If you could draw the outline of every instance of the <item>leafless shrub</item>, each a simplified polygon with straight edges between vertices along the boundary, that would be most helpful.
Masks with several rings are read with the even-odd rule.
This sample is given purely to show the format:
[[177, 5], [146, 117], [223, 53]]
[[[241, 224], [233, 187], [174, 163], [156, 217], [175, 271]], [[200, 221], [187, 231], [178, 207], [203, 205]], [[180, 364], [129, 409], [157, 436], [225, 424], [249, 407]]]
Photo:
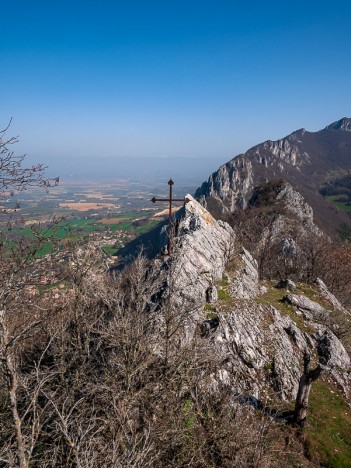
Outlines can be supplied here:
[[5, 129], [0, 131], [0, 199], [6, 197], [13, 196], [16, 192], [26, 190], [30, 187], [49, 187], [58, 183], [59, 179], [49, 179], [45, 177], [44, 172], [45, 168], [41, 163], [30, 167], [23, 167], [25, 155], [19, 156], [15, 155], [13, 151], [11, 151], [11, 145], [18, 141], [18, 137], [6, 137], [6, 132], [8, 131], [11, 121]]
[[[96, 258], [88, 252], [84, 255], [73, 255], [72, 281], [64, 303], [43, 317], [42, 327], [33, 328], [31, 340], [23, 340], [20, 347], [13, 350], [17, 364], [15, 370], [18, 382], [16, 393], [23, 443], [24, 462], [45, 466], [195, 466], [268, 466], [270, 460], [268, 437], [273, 423], [264, 416], [259, 417], [250, 409], [234, 402], [234, 379], [232, 385], [212, 384], [221, 366], [210, 342], [195, 333], [192, 340], [181, 341], [187, 314], [179, 305], [176, 309], [166, 301], [163, 308], [154, 308], [148, 299], [159, 286], [153, 266], [140, 256], [123, 275], [113, 278], [99, 271], [95, 262]], [[9, 424], [2, 431], [3, 444], [2, 457], [15, 463], [18, 457], [10, 415], [4, 403], [3, 410]], [[166, 327], [153, 326], [159, 315]]]

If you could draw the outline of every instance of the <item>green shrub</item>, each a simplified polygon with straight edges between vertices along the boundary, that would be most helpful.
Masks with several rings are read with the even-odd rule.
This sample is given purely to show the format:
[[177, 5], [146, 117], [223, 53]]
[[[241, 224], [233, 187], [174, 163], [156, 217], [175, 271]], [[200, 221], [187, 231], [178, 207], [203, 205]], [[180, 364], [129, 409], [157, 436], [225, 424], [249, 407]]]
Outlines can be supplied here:
[[222, 278], [218, 283], [220, 286], [227, 286], [229, 283], [227, 275], [223, 273]]
[[210, 320], [218, 320], [219, 318], [217, 314], [212, 312], [212, 313], [207, 314], [207, 317], [206, 318]]
[[218, 297], [220, 300], [224, 300], [225, 301], [230, 299], [230, 295], [227, 290], [220, 289], [218, 292]]

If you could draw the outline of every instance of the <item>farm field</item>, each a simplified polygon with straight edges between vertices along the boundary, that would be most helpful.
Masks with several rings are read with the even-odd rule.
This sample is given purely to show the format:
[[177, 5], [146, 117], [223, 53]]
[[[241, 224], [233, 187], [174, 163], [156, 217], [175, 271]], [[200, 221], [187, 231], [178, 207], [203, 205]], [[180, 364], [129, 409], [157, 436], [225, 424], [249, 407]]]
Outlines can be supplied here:
[[349, 197], [345, 195], [332, 195], [326, 197], [327, 201], [342, 211], [351, 212], [351, 205]]
[[101, 202], [97, 203], [82, 202], [66, 202], [64, 203], [60, 203], [59, 206], [64, 208], [68, 208], [73, 210], [80, 211], [101, 210], [107, 208], [112, 208], [119, 207], [119, 205], [115, 205], [110, 203]]
[[42, 256], [50, 253], [59, 246], [63, 246], [68, 242], [84, 242], [91, 239], [98, 243], [105, 253], [110, 256], [114, 256], [118, 253], [118, 249], [136, 236], [148, 231], [157, 225], [159, 221], [150, 219], [148, 213], [144, 213], [144, 217], [141, 219], [138, 213], [133, 212], [127, 213], [128, 217], [98, 220], [86, 218], [80, 218], [69, 220], [63, 220], [55, 224], [51, 227], [46, 226], [40, 227], [36, 225], [15, 228], [12, 236], [15, 241], [18, 238], [34, 238], [38, 233], [48, 240], [39, 251], [37, 255]]
[[[147, 183], [142, 187], [140, 183], [126, 180], [94, 181], [89, 180], [81, 181], [64, 181], [57, 187], [51, 189], [48, 193], [38, 189], [29, 190], [20, 194], [16, 199], [10, 199], [2, 206], [9, 214], [11, 210], [13, 228], [12, 237], [24, 236], [29, 239], [35, 237], [35, 232], [49, 239], [37, 254], [41, 256], [51, 253], [53, 249], [62, 248], [69, 242], [86, 242], [92, 239], [107, 256], [115, 258], [120, 248], [140, 234], [147, 232], [168, 217], [167, 203], [161, 203], [153, 204], [150, 199], [154, 196], [164, 198], [168, 196], [168, 187], [166, 181], [157, 182], [153, 181]], [[179, 184], [178, 194], [175, 190], [175, 196], [180, 197], [194, 190], [195, 186], [186, 186]], [[173, 211], [178, 210], [182, 203], [178, 203]]]

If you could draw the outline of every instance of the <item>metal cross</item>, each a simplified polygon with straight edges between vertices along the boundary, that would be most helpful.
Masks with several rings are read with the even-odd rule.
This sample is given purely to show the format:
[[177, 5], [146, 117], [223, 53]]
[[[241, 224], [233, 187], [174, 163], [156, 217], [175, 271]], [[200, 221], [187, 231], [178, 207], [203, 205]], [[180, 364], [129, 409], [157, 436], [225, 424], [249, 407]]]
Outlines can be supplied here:
[[178, 199], [172, 198], [172, 186], [175, 184], [171, 178], [168, 182], [169, 188], [170, 186], [169, 193], [169, 198], [161, 199], [156, 199], [154, 196], [151, 200], [153, 203], [158, 202], [169, 202], [169, 216], [168, 237], [168, 254], [171, 254], [171, 233], [173, 221], [172, 212], [172, 202], [179, 201], [186, 202], [186, 198], [180, 199]]

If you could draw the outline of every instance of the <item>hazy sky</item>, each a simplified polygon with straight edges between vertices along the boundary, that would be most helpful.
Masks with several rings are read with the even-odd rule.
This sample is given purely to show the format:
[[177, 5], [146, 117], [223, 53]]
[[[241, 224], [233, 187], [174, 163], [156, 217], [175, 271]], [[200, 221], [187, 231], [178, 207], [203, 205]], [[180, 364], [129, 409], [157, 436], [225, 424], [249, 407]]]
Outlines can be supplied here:
[[223, 157], [223, 161], [263, 140], [280, 138], [300, 127], [315, 131], [344, 116], [351, 116], [351, 3], [347, 1], [230, 1], [154, 0], [96, 1], [13, 1], [1, 2], [0, 53], [0, 84], [1, 88], [0, 123], [3, 128], [12, 116], [11, 134], [21, 134], [18, 150], [39, 158], [108, 156]]

